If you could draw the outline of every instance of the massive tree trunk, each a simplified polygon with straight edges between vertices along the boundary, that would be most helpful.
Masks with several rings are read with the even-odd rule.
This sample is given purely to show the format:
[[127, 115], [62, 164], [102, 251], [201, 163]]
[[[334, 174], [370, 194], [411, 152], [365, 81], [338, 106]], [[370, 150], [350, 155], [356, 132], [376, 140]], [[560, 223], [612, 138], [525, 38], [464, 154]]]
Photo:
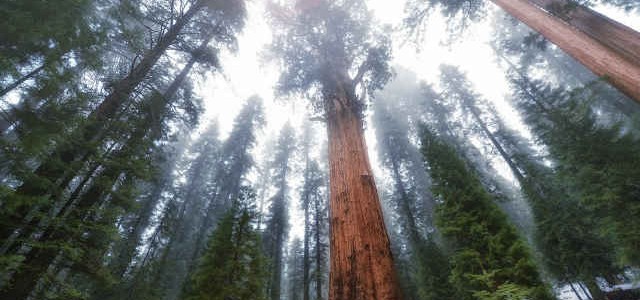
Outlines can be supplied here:
[[640, 33], [587, 7], [578, 4], [569, 0], [528, 0], [555, 15], [604, 45], [610, 48], [631, 62], [640, 64]]
[[362, 122], [357, 104], [340, 83], [332, 95], [327, 95], [325, 103], [329, 144], [330, 188], [330, 259], [331, 263], [329, 300], [390, 300], [401, 299], [395, 272], [389, 241], [384, 222], [381, 207], [370, 164], [364, 139]]
[[605, 77], [611, 84], [630, 97], [640, 102], [640, 66], [631, 61], [577, 29], [541, 9], [527, 0], [490, 0], [516, 18], [541, 34], [568, 54], [580, 62], [598, 76]]

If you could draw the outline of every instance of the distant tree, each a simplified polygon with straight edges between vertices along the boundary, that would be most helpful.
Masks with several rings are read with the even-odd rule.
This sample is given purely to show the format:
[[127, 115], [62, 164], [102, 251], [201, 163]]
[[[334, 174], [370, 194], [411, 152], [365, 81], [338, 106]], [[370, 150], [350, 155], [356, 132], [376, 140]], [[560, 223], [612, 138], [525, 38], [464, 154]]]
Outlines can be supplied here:
[[287, 258], [287, 269], [288, 295], [287, 300], [302, 300], [304, 291], [304, 250], [302, 242], [299, 238], [294, 238], [289, 247]]
[[216, 145], [216, 138], [210, 134], [204, 134], [193, 150], [198, 156], [194, 159], [188, 172], [188, 180], [181, 190], [176, 203], [171, 203], [164, 217], [175, 226], [168, 234], [169, 242], [163, 250], [155, 280], [163, 283], [163, 289], [166, 294], [164, 299], [175, 299], [179, 297], [183, 285], [188, 276], [195, 269], [195, 264], [205, 249], [206, 237], [214, 228], [215, 223], [230, 206], [234, 197], [238, 197], [242, 183], [253, 163], [250, 152], [255, 145], [257, 132], [264, 124], [262, 101], [259, 97], [251, 97], [247, 101], [235, 119], [233, 128], [227, 140], [221, 145]]
[[274, 150], [274, 156], [270, 163], [271, 176], [272, 182], [275, 188], [275, 193], [270, 199], [271, 204], [268, 214], [269, 218], [266, 223], [266, 227], [263, 233], [265, 252], [270, 261], [270, 277], [268, 289], [270, 299], [277, 300], [281, 298], [282, 275], [284, 271], [284, 258], [283, 253], [289, 229], [289, 217], [288, 213], [289, 201], [289, 191], [288, 176], [291, 169], [291, 162], [296, 148], [295, 131], [288, 122], [281, 130], [277, 143]]
[[329, 148], [331, 231], [331, 265], [329, 299], [398, 299], [399, 295], [389, 242], [363, 136], [363, 110], [367, 93], [381, 87], [390, 77], [388, 62], [390, 55], [389, 41], [371, 27], [371, 18], [364, 1], [300, 1], [294, 6], [281, 7], [271, 4], [271, 14], [276, 25], [273, 50], [284, 66], [278, 88], [281, 93], [313, 99], [312, 106], [322, 113], [327, 125]]
[[[313, 299], [323, 299], [323, 288], [325, 279], [326, 271], [325, 265], [327, 256], [327, 245], [326, 245], [328, 222], [327, 217], [326, 188], [326, 174], [322, 172], [318, 162], [310, 157], [310, 151], [314, 144], [312, 142], [314, 138], [312, 129], [309, 123], [305, 123], [303, 135], [301, 139], [301, 148], [304, 158], [303, 183], [300, 195], [300, 204], [303, 210], [304, 222], [303, 251], [303, 300]], [[311, 288], [315, 284], [315, 292], [312, 293]]]
[[382, 163], [391, 173], [393, 188], [390, 197], [390, 205], [397, 215], [394, 221], [398, 224], [400, 236], [395, 239], [404, 244], [395, 246], [402, 253], [396, 253], [397, 260], [403, 260], [400, 265], [405, 297], [411, 296], [416, 299], [446, 299], [451, 297], [451, 287], [448, 283], [448, 259], [434, 240], [436, 235], [433, 223], [433, 215], [434, 199], [428, 190], [430, 183], [419, 149], [410, 139], [418, 134], [409, 122], [415, 122], [414, 107], [419, 89], [417, 79], [404, 70], [400, 70], [397, 78], [378, 94], [374, 107], [373, 119], [376, 131], [379, 152]]
[[255, 194], [250, 188], [242, 187], [238, 200], [232, 202], [229, 210], [221, 220], [219, 224], [213, 232], [204, 255], [200, 260], [198, 268], [192, 277], [188, 291], [183, 299], [190, 300], [213, 300], [217, 299], [260, 300], [267, 299], [265, 292], [265, 286], [267, 277], [266, 266], [266, 259], [261, 249], [260, 235], [254, 226], [257, 216], [255, 210]]

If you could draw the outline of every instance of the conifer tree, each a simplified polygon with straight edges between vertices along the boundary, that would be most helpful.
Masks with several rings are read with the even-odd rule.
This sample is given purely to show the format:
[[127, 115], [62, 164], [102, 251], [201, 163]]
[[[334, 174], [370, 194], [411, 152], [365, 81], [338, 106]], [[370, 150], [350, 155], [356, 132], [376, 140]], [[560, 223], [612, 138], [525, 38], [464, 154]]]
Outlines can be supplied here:
[[190, 287], [186, 293], [185, 300], [224, 300], [228, 299], [249, 300], [266, 300], [265, 287], [267, 275], [266, 268], [266, 259], [261, 249], [260, 235], [254, 227], [257, 216], [255, 210], [255, 194], [249, 187], [242, 187], [238, 200], [233, 201], [230, 208], [211, 235], [205, 254], [201, 259], [197, 270], [191, 278]]
[[388, 238], [363, 136], [363, 111], [366, 95], [384, 85], [390, 76], [388, 61], [390, 54], [389, 40], [376, 33], [371, 26], [371, 17], [363, 1], [301, 1], [293, 7], [272, 5], [271, 14], [277, 25], [273, 49], [285, 67], [279, 82], [279, 90], [285, 94], [303, 95], [314, 100], [312, 104], [327, 122], [329, 149], [331, 229], [331, 263], [329, 299], [396, 299], [400, 297]]
[[271, 163], [271, 174], [272, 182], [275, 188], [275, 193], [270, 199], [271, 205], [268, 212], [269, 217], [263, 234], [265, 246], [265, 252], [270, 261], [270, 277], [268, 289], [270, 299], [275, 300], [280, 299], [281, 295], [282, 277], [284, 270], [284, 257], [283, 252], [288, 233], [289, 225], [289, 217], [288, 213], [289, 201], [289, 192], [288, 175], [290, 171], [291, 159], [296, 149], [295, 132], [288, 122], [281, 130], [275, 150], [275, 155]]
[[491, 200], [491, 196], [483, 187], [477, 177], [468, 167], [463, 159], [459, 158], [456, 150], [425, 128], [422, 140], [423, 144], [422, 149], [434, 182], [433, 191], [442, 201], [436, 209], [436, 224], [453, 251], [451, 260], [452, 270], [449, 279], [455, 289], [454, 293], [457, 299], [552, 299], [541, 279], [528, 248], [512, 226], [508, 223], [506, 217]]
[[242, 183], [253, 163], [250, 152], [255, 145], [257, 132], [264, 124], [262, 100], [255, 96], [249, 98], [235, 119], [233, 128], [228, 138], [221, 146], [215, 144], [215, 138], [206, 134], [200, 144], [205, 148], [193, 150], [200, 151], [199, 158], [193, 161], [189, 171], [187, 184], [181, 188], [181, 194], [175, 202], [170, 203], [164, 217], [174, 227], [168, 233], [168, 241], [159, 260], [159, 269], [154, 280], [158, 282], [163, 282], [164, 299], [177, 299], [184, 283], [190, 273], [194, 270], [196, 262], [202, 255], [205, 248], [207, 235], [214, 229], [215, 223], [226, 211], [232, 202], [233, 197], [238, 197]]
[[495, 110], [477, 94], [473, 92], [464, 74], [454, 67], [444, 65], [441, 70], [442, 74], [442, 85], [445, 90], [443, 96], [459, 105], [463, 114], [463, 118], [467, 118], [471, 129], [485, 138], [490, 146], [497, 150], [498, 155], [506, 162], [529, 202], [534, 216], [536, 248], [542, 252], [542, 260], [546, 268], [556, 280], [562, 283], [569, 283], [582, 281], [586, 282], [592, 296], [596, 299], [603, 299], [602, 293], [595, 282], [596, 276], [609, 277], [621, 271], [614, 267], [611, 248], [608, 241], [598, 238], [596, 228], [588, 220], [589, 213], [566, 188], [563, 188], [555, 174], [540, 161], [536, 159], [536, 153], [522, 139], [505, 126]]
[[639, 264], [640, 260], [637, 254], [638, 240], [640, 236], [633, 223], [626, 222], [637, 214], [639, 207], [634, 201], [638, 192], [637, 186], [634, 182], [638, 181], [637, 165], [640, 160], [636, 149], [640, 144], [631, 134], [622, 132], [619, 126], [604, 126], [597, 123], [589, 106], [591, 94], [588, 87], [568, 91], [561, 88], [554, 89], [523, 77], [515, 81], [518, 88], [518, 105], [535, 133], [548, 148], [550, 155], [556, 163], [554, 167], [561, 181], [565, 183], [571, 191], [576, 191], [581, 203], [588, 209], [597, 220], [598, 230], [603, 238], [610, 239], [615, 247], [617, 260], [621, 266]]
[[398, 263], [403, 271], [404, 295], [417, 299], [446, 299], [451, 297], [450, 288], [447, 279], [449, 274], [447, 258], [440, 246], [435, 241], [436, 234], [433, 222], [433, 212], [434, 200], [428, 189], [431, 182], [424, 168], [422, 158], [417, 146], [410, 141], [412, 136], [418, 134], [409, 122], [415, 122], [415, 98], [419, 97], [417, 79], [408, 71], [400, 69], [397, 76], [377, 97], [374, 107], [374, 122], [378, 143], [378, 149], [382, 163], [391, 173], [393, 184], [390, 207], [398, 214], [394, 222], [398, 224], [400, 234], [396, 239], [407, 246], [395, 245], [402, 252], [397, 259], [403, 261]]

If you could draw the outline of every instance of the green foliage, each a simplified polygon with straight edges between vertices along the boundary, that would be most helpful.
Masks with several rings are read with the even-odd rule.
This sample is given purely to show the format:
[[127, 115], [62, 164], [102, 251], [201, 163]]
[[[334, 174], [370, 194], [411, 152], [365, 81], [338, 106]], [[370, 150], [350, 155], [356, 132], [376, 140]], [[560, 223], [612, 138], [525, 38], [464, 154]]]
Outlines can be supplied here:
[[261, 251], [261, 243], [259, 234], [253, 226], [252, 222], [256, 220], [256, 214], [252, 203], [255, 197], [252, 191], [244, 189], [239, 199], [220, 222], [210, 239], [208, 248], [202, 258], [198, 269], [191, 279], [191, 286], [183, 299], [190, 300], [223, 300], [227, 299], [250, 300], [259, 300], [266, 299], [265, 286], [267, 276], [266, 271], [266, 260]]
[[[492, 201], [491, 197], [485, 190], [476, 176], [469, 170], [464, 161], [457, 156], [457, 151], [427, 130], [424, 130], [422, 151], [428, 163], [434, 182], [433, 191], [440, 197], [442, 202], [436, 209], [436, 223], [444, 238], [452, 245], [452, 270], [449, 278], [458, 299], [472, 299], [476, 297], [500, 297], [487, 299], [552, 299], [542, 281], [527, 247], [517, 234], [513, 226], [508, 223], [506, 217]], [[508, 298], [509, 294], [519, 296], [521, 298]]]
[[624, 133], [618, 125], [610, 126], [599, 124], [590, 105], [593, 96], [588, 87], [567, 91], [560, 89], [552, 89], [538, 83], [531, 83], [525, 86], [532, 97], [522, 98], [519, 104], [523, 110], [529, 123], [542, 142], [548, 146], [549, 152], [561, 182], [576, 196], [596, 223], [600, 236], [612, 242], [615, 248], [618, 263], [622, 266], [640, 264], [640, 255], [636, 249], [640, 249], [640, 223], [628, 221], [635, 219], [640, 213], [640, 187], [640, 142], [629, 133]]
[[417, 264], [413, 273], [414, 281], [418, 283], [417, 288], [417, 294], [420, 300], [456, 299], [452, 293], [453, 288], [448, 279], [451, 272], [449, 258], [444, 252], [441, 247], [431, 240], [423, 240], [415, 251], [414, 249], [413, 258]]

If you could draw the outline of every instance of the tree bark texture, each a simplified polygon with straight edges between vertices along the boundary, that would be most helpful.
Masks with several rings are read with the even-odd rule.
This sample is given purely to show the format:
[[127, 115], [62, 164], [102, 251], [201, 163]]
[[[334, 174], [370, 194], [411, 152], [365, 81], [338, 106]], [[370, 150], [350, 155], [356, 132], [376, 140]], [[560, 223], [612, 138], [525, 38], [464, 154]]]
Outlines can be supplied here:
[[548, 13], [527, 0], [490, 0], [494, 3], [519, 20], [542, 35], [585, 66], [598, 76], [604, 77], [615, 87], [636, 101], [640, 102], [640, 66], [628, 60], [611, 49], [603, 45], [586, 34]]
[[628, 60], [636, 64], [640, 64], [640, 33], [614, 20], [587, 7], [572, 2], [568, 0], [528, 0], [531, 2], [555, 15], [599, 42], [615, 51]]
[[327, 123], [329, 142], [330, 188], [330, 258], [331, 262], [329, 300], [390, 300], [400, 299], [400, 295], [391, 252], [389, 239], [384, 222], [381, 207], [370, 164], [364, 139], [362, 122], [354, 103], [343, 89], [338, 88], [336, 94], [326, 99]]

